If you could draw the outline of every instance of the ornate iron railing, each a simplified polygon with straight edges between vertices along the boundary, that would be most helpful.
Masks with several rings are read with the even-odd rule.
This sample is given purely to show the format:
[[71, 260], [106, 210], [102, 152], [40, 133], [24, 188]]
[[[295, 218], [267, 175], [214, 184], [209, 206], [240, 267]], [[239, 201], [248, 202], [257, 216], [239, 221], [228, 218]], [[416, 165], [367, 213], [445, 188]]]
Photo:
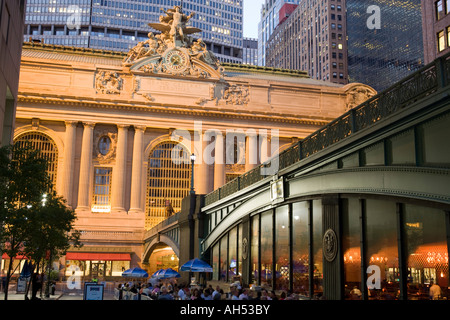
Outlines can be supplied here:
[[[294, 144], [279, 154], [279, 170], [284, 169], [336, 143], [345, 139], [355, 133], [389, 117], [419, 100], [450, 85], [450, 54], [447, 54], [424, 67], [385, 90], [362, 103], [302, 140]], [[261, 167], [270, 165], [269, 161], [238, 177], [206, 196], [205, 205], [211, 204], [251, 185], [266, 178], [261, 173]]]

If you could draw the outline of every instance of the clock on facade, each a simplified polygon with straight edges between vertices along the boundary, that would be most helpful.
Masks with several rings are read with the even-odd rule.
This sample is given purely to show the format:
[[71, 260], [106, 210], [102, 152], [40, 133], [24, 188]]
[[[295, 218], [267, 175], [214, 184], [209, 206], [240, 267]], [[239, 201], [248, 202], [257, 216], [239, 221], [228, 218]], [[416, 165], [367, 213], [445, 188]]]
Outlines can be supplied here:
[[189, 66], [189, 57], [186, 53], [181, 50], [177, 49], [170, 49], [164, 54], [163, 59], [163, 65], [166, 67], [167, 71], [173, 74], [180, 74], [184, 73]]

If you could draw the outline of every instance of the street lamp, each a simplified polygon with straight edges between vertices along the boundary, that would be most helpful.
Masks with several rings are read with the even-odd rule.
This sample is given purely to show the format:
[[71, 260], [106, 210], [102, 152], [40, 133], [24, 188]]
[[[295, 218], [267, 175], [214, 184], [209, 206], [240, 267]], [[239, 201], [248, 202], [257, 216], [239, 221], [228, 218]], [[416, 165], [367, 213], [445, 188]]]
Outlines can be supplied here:
[[194, 188], [194, 164], [196, 157], [194, 153], [192, 153], [190, 157], [191, 161], [191, 186], [190, 193], [193, 194], [195, 193]]

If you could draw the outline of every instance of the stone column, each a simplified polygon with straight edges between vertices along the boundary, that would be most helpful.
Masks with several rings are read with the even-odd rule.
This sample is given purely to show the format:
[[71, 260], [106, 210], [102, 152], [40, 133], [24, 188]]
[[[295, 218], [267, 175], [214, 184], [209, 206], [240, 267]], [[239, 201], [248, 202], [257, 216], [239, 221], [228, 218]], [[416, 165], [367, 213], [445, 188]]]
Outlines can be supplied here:
[[215, 141], [215, 151], [214, 174], [214, 190], [217, 189], [221, 187], [225, 184], [226, 178], [225, 172], [224, 155], [224, 138], [220, 131], [216, 136]]
[[141, 202], [141, 190], [143, 174], [142, 175], [143, 167], [143, 138], [146, 127], [144, 126], [134, 126], [135, 130], [133, 150], [132, 171], [131, 186], [130, 211], [142, 211]]
[[78, 199], [77, 210], [90, 210], [89, 206], [90, 202], [89, 196], [91, 177], [92, 156], [93, 148], [93, 131], [96, 123], [87, 122], [83, 122], [84, 128], [83, 132], [82, 145], [81, 158], [80, 165], [79, 182]]
[[[268, 139], [267, 132], [260, 132], [259, 138], [260, 140], [260, 163], [263, 163], [267, 161], [269, 157], [268, 154]], [[263, 131], [265, 130], [260, 130]]]
[[74, 206], [72, 199], [73, 183], [74, 159], [75, 154], [76, 136], [76, 131], [77, 121], [65, 121], [66, 129], [64, 144], [64, 164], [61, 195], [66, 199], [68, 206]]
[[118, 125], [118, 131], [116, 153], [116, 162], [113, 170], [112, 189], [112, 197], [111, 201], [112, 207], [112, 211], [125, 211], [125, 186], [126, 164], [127, 149], [128, 125]]
[[204, 151], [206, 146], [206, 142], [204, 139], [205, 134], [201, 132], [195, 132], [195, 138], [196, 154], [196, 158], [194, 168], [194, 187], [196, 194], [206, 194], [212, 191], [209, 186], [210, 184], [209, 166], [204, 158]]
[[249, 171], [258, 165], [258, 153], [257, 136], [256, 132], [247, 132], [246, 143], [246, 156], [245, 171], [247, 172]]

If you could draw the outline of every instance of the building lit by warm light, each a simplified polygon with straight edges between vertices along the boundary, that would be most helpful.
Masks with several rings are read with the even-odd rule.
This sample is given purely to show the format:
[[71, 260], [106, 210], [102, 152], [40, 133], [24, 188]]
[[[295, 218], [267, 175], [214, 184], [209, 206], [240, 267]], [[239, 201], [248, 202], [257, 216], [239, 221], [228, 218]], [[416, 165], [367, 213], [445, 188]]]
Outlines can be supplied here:
[[[69, 250], [66, 260], [66, 276], [75, 268], [86, 277], [92, 276], [115, 277], [125, 268], [146, 263], [151, 266], [176, 264], [177, 257], [163, 247], [155, 247], [160, 254], [144, 262], [143, 249], [144, 233], [181, 209], [182, 199], [190, 193], [192, 177], [196, 194], [207, 194], [266, 160], [340, 115], [363, 99], [375, 94], [373, 89], [362, 84], [343, 85], [320, 82], [309, 78], [304, 72], [230, 64], [221, 65], [201, 41], [179, 38], [164, 42], [161, 35], [149, 34], [143, 52], [139, 44], [128, 53], [50, 45], [43, 43], [24, 43], [21, 76], [14, 142], [31, 141], [37, 148], [45, 148], [57, 192], [64, 197], [77, 214], [76, 228], [82, 232], [83, 248]], [[213, 146], [215, 158], [224, 160], [207, 163], [207, 152]], [[190, 156], [196, 154], [193, 178]], [[228, 144], [228, 137], [235, 135], [232, 144]], [[222, 133], [213, 138], [211, 132]], [[230, 154], [234, 162], [226, 162]], [[173, 161], [174, 149], [177, 160]]]

